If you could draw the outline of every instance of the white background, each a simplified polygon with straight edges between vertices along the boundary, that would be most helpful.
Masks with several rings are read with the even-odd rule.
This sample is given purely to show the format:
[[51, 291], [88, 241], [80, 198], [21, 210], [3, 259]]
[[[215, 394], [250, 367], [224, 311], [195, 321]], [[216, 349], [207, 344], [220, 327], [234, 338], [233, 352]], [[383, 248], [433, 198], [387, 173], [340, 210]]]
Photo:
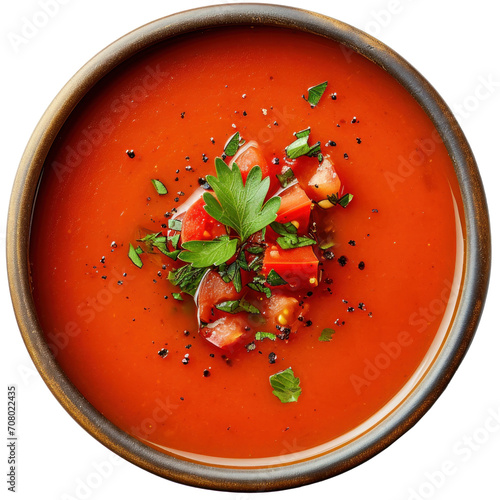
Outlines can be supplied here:
[[[309, 498], [328, 499], [415, 500], [425, 498], [462, 500], [467, 498], [500, 499], [500, 345], [498, 313], [500, 296], [499, 269], [494, 261], [488, 301], [476, 337], [466, 358], [444, 394], [425, 417], [405, 435], [381, 454], [355, 469], [336, 478], [294, 490], [264, 494], [268, 500]], [[474, 151], [487, 190], [494, 242], [500, 233], [499, 159], [500, 127], [500, 47], [498, 27], [500, 9], [494, 0], [358, 0], [354, 1], [288, 0], [286, 4], [310, 9], [336, 18], [373, 34], [408, 60], [432, 83], [454, 111]], [[0, 47], [2, 58], [1, 98], [0, 237], [2, 254], [4, 249], [8, 200], [19, 160], [34, 127], [51, 100], [74, 73], [97, 52], [122, 35], [141, 25], [180, 10], [206, 5], [205, 1], [187, 0], [180, 2], [153, 0], [44, 0], [57, 5], [57, 10], [25, 43], [17, 44], [12, 41], [22, 34], [23, 25], [43, 12], [43, 0], [6, 0], [2, 6]], [[147, 498], [248, 499], [253, 495], [199, 490], [162, 479], [119, 459], [112, 460], [113, 454], [88, 435], [66, 413], [53, 397], [34, 368], [19, 334], [10, 303], [4, 264], [0, 267], [2, 386], [0, 390], [1, 436], [6, 434], [7, 385], [16, 384], [18, 388], [18, 499], [70, 499]], [[4, 443], [0, 448], [1, 491], [6, 491], [7, 450]]]

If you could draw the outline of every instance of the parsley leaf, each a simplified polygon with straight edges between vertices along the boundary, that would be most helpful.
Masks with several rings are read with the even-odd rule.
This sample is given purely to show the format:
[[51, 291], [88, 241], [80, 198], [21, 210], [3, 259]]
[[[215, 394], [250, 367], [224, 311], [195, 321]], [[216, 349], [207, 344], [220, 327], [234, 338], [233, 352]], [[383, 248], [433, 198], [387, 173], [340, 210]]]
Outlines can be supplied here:
[[276, 241], [281, 248], [285, 250], [314, 245], [316, 244], [316, 240], [303, 236], [289, 235], [287, 236], [278, 237]]
[[290, 167], [282, 174], [276, 174], [276, 176], [282, 188], [286, 188], [294, 179], [295, 181], [295, 176], [293, 171]]
[[171, 258], [175, 261], [180, 253], [180, 250], [175, 249], [180, 236], [169, 238], [170, 241], [175, 242], [174, 249], [173, 251], [169, 251], [167, 245], [167, 237], [163, 236], [161, 232], [158, 233], [154, 233], [148, 234], [143, 238], [137, 241], [144, 242], [149, 247], [150, 251], [153, 251], [153, 248], [157, 248], [160, 252], [167, 256]]
[[346, 208], [348, 204], [352, 201], [354, 195], [348, 193], [344, 195], [340, 198], [338, 196], [338, 192], [337, 194], [327, 195], [327, 198], [330, 203], [335, 206], [338, 204], [344, 208]]
[[242, 242], [246, 241], [252, 234], [262, 229], [269, 224], [274, 221], [281, 202], [279, 197], [273, 197], [264, 204], [265, 199], [271, 182], [268, 177], [262, 180], [262, 171], [259, 166], [255, 166], [250, 170], [244, 186], [239, 167], [235, 163], [230, 169], [221, 158], [216, 158], [215, 163], [217, 177], [207, 175], [207, 180], [212, 187], [217, 198], [210, 193], [204, 193], [203, 198], [206, 204], [204, 207], [207, 213], [223, 224], [232, 228], [239, 234]]
[[225, 301], [215, 305], [216, 308], [222, 311], [234, 314], [241, 312], [248, 312], [252, 314], [260, 314], [259, 309], [251, 304], [243, 298], [239, 300], [235, 300]]
[[325, 342], [329, 342], [332, 338], [332, 335], [336, 332], [332, 329], [330, 328], [326, 328], [322, 330], [322, 331], [319, 338], [319, 341]]
[[245, 248], [246, 251], [251, 254], [262, 254], [265, 250], [266, 249], [262, 246], [258, 245], [253, 245]]
[[208, 270], [208, 268], [195, 268], [189, 264], [186, 264], [185, 266], [169, 272], [168, 279], [172, 285], [180, 287], [181, 291], [194, 296], [201, 281]]
[[276, 240], [279, 246], [283, 249], [290, 249], [313, 245], [317, 243], [315, 240], [304, 236], [297, 236], [297, 228], [293, 224], [289, 223], [284, 223], [272, 222], [271, 227], [274, 231], [280, 235]]
[[312, 107], [315, 107], [319, 102], [325, 91], [328, 84], [327, 80], [324, 82], [309, 88], [308, 91], [308, 95], [307, 100]]
[[312, 146], [308, 145], [308, 141], [310, 133], [310, 128], [306, 129], [295, 133], [296, 139], [294, 142], [285, 148], [285, 152], [290, 159], [295, 159], [301, 156], [307, 155], [308, 156], [316, 156], [320, 154], [321, 146], [320, 142], [318, 142]]
[[274, 389], [272, 393], [279, 398], [282, 403], [297, 402], [302, 390], [300, 387], [300, 379], [296, 378], [292, 369], [289, 368], [270, 376], [269, 380], [272, 387]]
[[152, 183], [156, 190], [159, 195], [164, 195], [168, 194], [168, 191], [166, 187], [160, 180], [156, 179], [151, 179]]
[[182, 220], [176, 219], [169, 219], [168, 222], [168, 228], [173, 230], [180, 231], [181, 231], [182, 227]]
[[253, 281], [247, 284], [247, 286], [253, 290], [258, 291], [256, 292], [264, 293], [268, 299], [272, 296], [272, 292], [270, 288], [268, 288], [265, 284], [266, 279], [264, 275], [257, 274], [259, 275], [254, 276]]
[[240, 141], [240, 136], [239, 132], [237, 132], [231, 136], [227, 142], [224, 148], [224, 154], [227, 156], [234, 156], [238, 150], [240, 146], [241, 146], [246, 142], [241, 140]]
[[274, 286], [285, 285], [288, 283], [273, 269], [271, 269], [271, 270], [268, 274], [266, 281], [269, 285]]
[[168, 239], [174, 249], [177, 249], [178, 243], [180, 238], [180, 234], [176, 234], [173, 236], [169, 236]]
[[195, 240], [182, 243], [182, 248], [188, 251], [182, 251], [177, 258], [186, 262], [190, 262], [194, 268], [202, 268], [209, 267], [213, 265], [217, 266], [226, 262], [235, 254], [238, 241], [235, 239], [231, 239], [226, 235], [222, 235], [219, 239], [199, 241]]
[[140, 248], [139, 246], [138, 249], [135, 249], [131, 242], [129, 245], [129, 249], [128, 256], [134, 265], [142, 269], [143, 263], [138, 253], [142, 253], [142, 248], [140, 252], [138, 251]]
[[259, 341], [260, 340], [269, 339], [275, 341], [277, 337], [275, 334], [267, 332], [263, 332], [259, 331], [260, 332], [256, 332], [255, 336], [255, 340]]
[[182, 297], [181, 293], [173, 292], [172, 295], [173, 298], [177, 300], [181, 301], [185, 300]]

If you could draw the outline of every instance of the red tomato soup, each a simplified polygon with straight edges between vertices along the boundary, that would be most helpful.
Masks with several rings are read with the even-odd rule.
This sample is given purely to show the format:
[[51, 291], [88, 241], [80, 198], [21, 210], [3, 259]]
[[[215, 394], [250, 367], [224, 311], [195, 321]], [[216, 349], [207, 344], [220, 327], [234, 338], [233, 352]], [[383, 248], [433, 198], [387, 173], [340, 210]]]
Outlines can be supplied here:
[[[327, 39], [283, 29], [242, 27], [204, 31], [153, 48], [113, 71], [80, 102], [56, 140], [45, 165], [34, 209], [30, 253], [33, 293], [41, 324], [59, 365], [87, 400], [120, 429], [158, 449], [211, 464], [283, 464], [331, 449], [369, 428], [401, 402], [430, 364], [446, 334], [460, 285], [464, 257], [460, 197], [451, 159], [431, 121], [414, 100], [394, 79], [368, 60]], [[215, 175], [214, 162], [235, 132], [251, 146], [238, 159], [243, 165], [245, 155], [257, 155], [272, 183], [268, 198], [279, 188], [275, 174], [300, 164], [315, 162], [315, 179], [326, 179], [315, 156], [290, 160], [285, 149], [297, 139], [293, 134], [310, 127], [309, 146], [319, 142], [323, 159], [335, 168], [328, 181], [341, 185], [339, 195], [353, 194], [350, 204], [323, 209], [314, 198], [316, 181], [294, 184], [297, 193], [286, 193], [277, 220], [284, 224], [311, 217], [317, 238], [330, 240], [331, 247], [297, 249], [286, 265], [318, 274], [319, 283], [289, 293], [301, 315], [293, 328], [280, 337], [257, 340], [246, 333], [236, 342], [218, 347], [215, 334], [200, 329], [196, 303], [168, 280], [169, 272], [185, 264], [156, 251], [140, 253], [141, 269], [131, 261], [128, 248], [149, 233], [169, 234], [168, 222], [195, 191], [206, 192], [206, 175]], [[273, 392], [269, 377], [290, 368], [301, 384], [298, 400], [283, 403]], [[183, 227], [184, 239], [201, 227], [206, 240], [226, 234], [225, 226], [207, 216], [200, 201], [190, 212], [200, 214], [196, 224]], [[315, 107], [308, 102], [308, 89], [326, 81], [326, 89]], [[285, 268], [279, 247], [272, 258], [267, 252], [264, 270]], [[151, 179], [159, 180], [169, 193], [160, 195]], [[210, 316], [210, 304], [200, 314]], [[233, 322], [245, 316], [227, 315]], [[266, 327], [275, 336], [283, 331]]]

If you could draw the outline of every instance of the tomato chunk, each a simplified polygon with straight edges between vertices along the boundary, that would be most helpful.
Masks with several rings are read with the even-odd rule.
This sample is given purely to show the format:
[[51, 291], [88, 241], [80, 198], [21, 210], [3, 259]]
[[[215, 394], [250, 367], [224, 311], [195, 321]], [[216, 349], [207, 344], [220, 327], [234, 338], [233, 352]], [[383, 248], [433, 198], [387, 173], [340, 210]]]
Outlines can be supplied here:
[[297, 228], [299, 233], [302, 234], [306, 233], [308, 229], [311, 212], [311, 201], [299, 184], [294, 184], [280, 193], [281, 203], [280, 207], [277, 213], [276, 221], [281, 223], [292, 222]]
[[318, 202], [327, 199], [327, 195], [337, 194], [340, 190], [341, 186], [341, 182], [334, 166], [333, 162], [329, 156], [325, 155], [322, 163], [318, 165], [318, 159], [305, 156], [298, 158], [293, 168], [293, 171], [300, 185], [310, 199]]
[[262, 271], [266, 276], [273, 269], [288, 283], [286, 287], [292, 290], [314, 287], [318, 285], [318, 276], [319, 262], [311, 246], [283, 250], [276, 244], [270, 244], [265, 252]]
[[240, 298], [242, 293], [238, 294], [232, 282], [226, 283], [220, 276], [218, 272], [212, 270], [206, 274], [199, 286], [197, 294], [198, 312], [199, 320], [208, 324], [221, 315], [219, 311], [215, 307], [215, 305], [228, 300], [236, 300]]
[[204, 207], [205, 203], [202, 197], [187, 210], [182, 219], [181, 242], [196, 240], [211, 240], [222, 235], [227, 234], [225, 226], [210, 216], [203, 207]]
[[269, 168], [261, 150], [257, 142], [252, 140], [239, 149], [235, 156], [231, 160], [229, 165], [232, 167], [233, 163], [236, 163], [241, 171], [243, 180], [246, 181], [248, 174], [253, 167], [257, 165], [262, 169], [262, 178], [269, 176]]
[[212, 323], [201, 329], [201, 333], [206, 339], [219, 348], [227, 348], [231, 346], [245, 334], [245, 328], [247, 321], [245, 317], [237, 314], [235, 315], [226, 315]]
[[298, 326], [298, 319], [301, 313], [301, 308], [298, 299], [288, 296], [274, 293], [271, 298], [265, 301], [265, 306], [262, 312], [267, 321], [268, 328], [273, 332], [276, 326], [283, 327], [287, 327], [293, 329]]

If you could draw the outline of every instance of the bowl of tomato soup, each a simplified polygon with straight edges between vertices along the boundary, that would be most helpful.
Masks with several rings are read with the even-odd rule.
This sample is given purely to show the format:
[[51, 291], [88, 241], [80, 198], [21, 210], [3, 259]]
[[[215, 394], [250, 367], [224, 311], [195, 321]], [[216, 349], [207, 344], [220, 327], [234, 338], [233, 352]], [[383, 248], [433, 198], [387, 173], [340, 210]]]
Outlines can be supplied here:
[[249, 4], [202, 8], [159, 19], [117, 40], [87, 63], [59, 93], [38, 124], [22, 158], [11, 198], [8, 234], [8, 263], [11, 294], [20, 330], [34, 363], [56, 398], [79, 424], [107, 447], [138, 466], [171, 480], [206, 488], [237, 491], [267, 491], [302, 485], [337, 475], [371, 458], [411, 428], [435, 402], [460, 364], [477, 327], [486, 295], [490, 263], [490, 239], [486, 201], [476, 163], [459, 125], [436, 91], [412, 66], [382, 43], [347, 24], [306, 11], [280, 6]]

